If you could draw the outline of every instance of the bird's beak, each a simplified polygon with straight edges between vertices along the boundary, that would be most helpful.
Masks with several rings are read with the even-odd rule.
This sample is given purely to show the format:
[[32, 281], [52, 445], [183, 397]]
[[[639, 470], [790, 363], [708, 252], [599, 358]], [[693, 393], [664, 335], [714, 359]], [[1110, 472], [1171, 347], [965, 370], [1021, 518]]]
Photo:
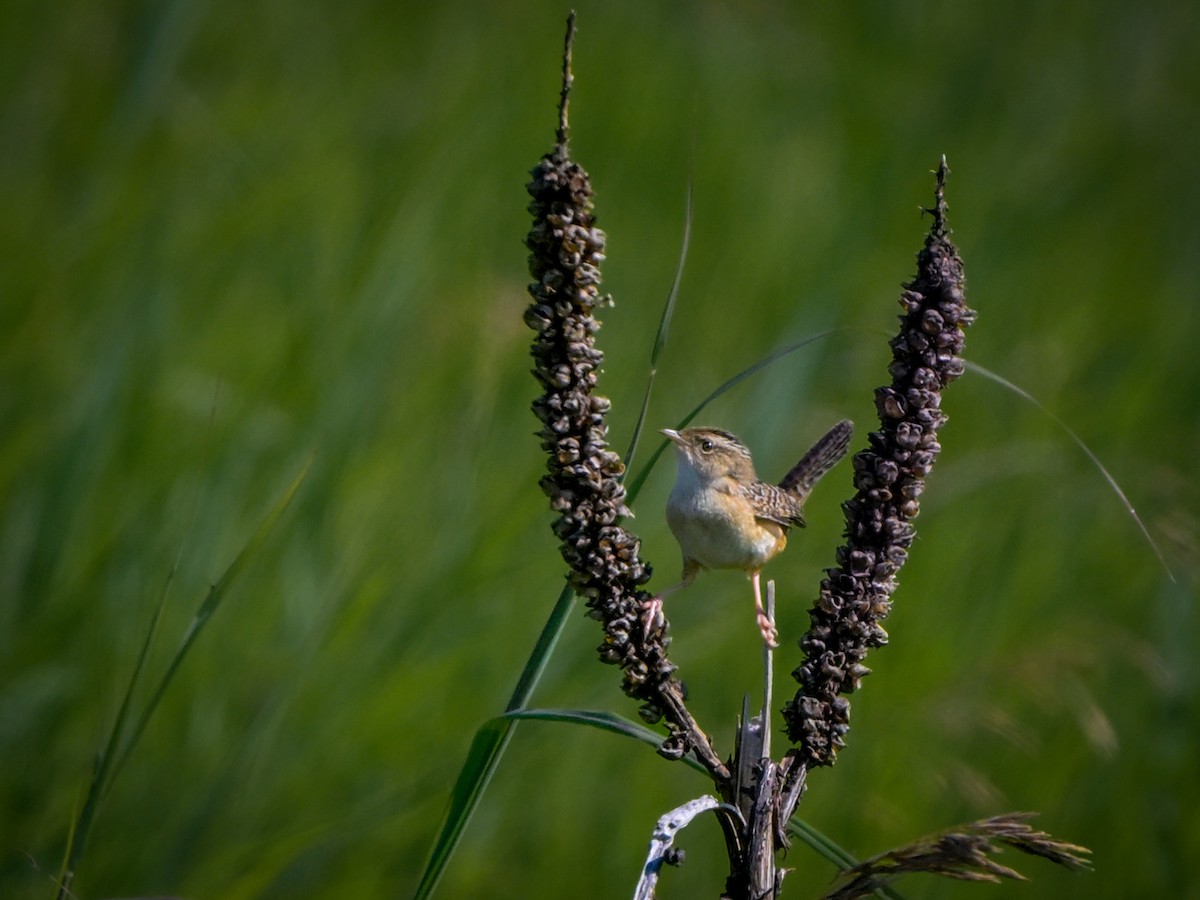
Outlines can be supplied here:
[[682, 440], [680, 433], [675, 430], [667, 428], [668, 429], [661, 429], [660, 432], [674, 443], [678, 445]]

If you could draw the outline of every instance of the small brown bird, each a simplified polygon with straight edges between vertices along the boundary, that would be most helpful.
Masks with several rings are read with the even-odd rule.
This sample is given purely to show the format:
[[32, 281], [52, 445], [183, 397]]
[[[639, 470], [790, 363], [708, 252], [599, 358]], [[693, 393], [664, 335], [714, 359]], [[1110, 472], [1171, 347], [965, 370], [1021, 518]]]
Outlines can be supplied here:
[[777, 633], [763, 606], [760, 585], [760, 569], [786, 547], [788, 528], [805, 525], [802, 508], [815, 483], [847, 453], [853, 423], [845, 419], [834, 426], [797, 462], [777, 486], [758, 480], [748, 448], [728, 431], [711, 428], [665, 429], [661, 432], [675, 444], [679, 471], [667, 505], [667, 521], [683, 552], [682, 581], [646, 602], [648, 622], [661, 617], [662, 598], [675, 591], [690, 585], [700, 569], [742, 569], [753, 582], [758, 626], [767, 645], [777, 647]]

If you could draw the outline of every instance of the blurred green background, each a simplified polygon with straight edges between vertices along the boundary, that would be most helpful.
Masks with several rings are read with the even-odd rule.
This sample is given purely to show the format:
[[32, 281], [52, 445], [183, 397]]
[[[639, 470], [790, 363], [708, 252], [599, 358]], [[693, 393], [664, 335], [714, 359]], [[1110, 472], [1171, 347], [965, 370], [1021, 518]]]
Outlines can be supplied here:
[[[4, 261], [0, 269], [0, 896], [50, 897], [66, 834], [166, 578], [180, 559], [149, 675], [157, 678], [199, 602], [309, 456], [319, 456], [295, 504], [204, 633], [104, 806], [74, 887], [78, 897], [387, 897], [411, 894], [474, 729], [501, 710], [563, 581], [543, 495], [524, 325], [526, 172], [552, 144], [565, 7], [549, 3], [11, 2], [0, 13], [0, 176]], [[613, 399], [613, 445], [625, 450], [643, 389], [652, 337], [679, 256], [687, 183], [694, 185], [694, 238], [648, 424], [669, 426], [723, 380], [781, 345], [834, 326], [839, 330], [728, 393], [702, 416], [745, 437], [764, 476], [777, 478], [837, 416], [870, 428], [901, 282], [913, 274], [939, 154], [949, 157], [951, 218], [980, 320], [968, 335], [968, 357], [1019, 383], [1082, 435], [1126, 490], [1179, 580], [1174, 585], [1099, 473], [1045, 413], [974, 373], [946, 393], [950, 420], [888, 627], [893, 644], [875, 653], [839, 766], [812, 775], [803, 817], [861, 857], [959, 822], [1015, 809], [1041, 811], [1037, 825], [1095, 850], [1094, 875], [1005, 856], [1033, 881], [990, 888], [915, 880], [902, 889], [926, 897], [1200, 897], [1200, 631], [1195, 604], [1200, 512], [1200, 302], [1200, 11], [1191, 3], [580, 3], [571, 149], [592, 175], [608, 247], [602, 391]], [[656, 817], [708, 789], [699, 776], [634, 744], [584, 728], [522, 724], [441, 886], [440, 897], [629, 897]], [[742, 694], [759, 692], [758, 639], [743, 578], [711, 574], [667, 605], [693, 710], [726, 754]], [[843, 465], [809, 503], [809, 528], [776, 564], [782, 635], [797, 637], [838, 540], [850, 469]], [[596, 663], [597, 626], [574, 614], [534, 702], [634, 714], [615, 669]], [[664, 878], [663, 897], [716, 896], [725, 870], [719, 830], [705, 819], [683, 834], [688, 863]], [[653, 472], [633, 520], [662, 585], [677, 577], [677, 551], [661, 515], [674, 464]], [[833, 871], [802, 846], [789, 856], [788, 896], [815, 896]], [[789, 641], [779, 655], [781, 705], [799, 654]]]

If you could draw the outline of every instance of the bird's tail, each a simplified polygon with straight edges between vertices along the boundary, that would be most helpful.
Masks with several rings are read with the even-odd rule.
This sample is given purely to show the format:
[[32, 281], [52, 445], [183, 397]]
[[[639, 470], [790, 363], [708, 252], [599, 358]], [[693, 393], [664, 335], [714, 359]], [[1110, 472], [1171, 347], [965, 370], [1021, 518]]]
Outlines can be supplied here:
[[779, 484], [780, 488], [805, 498], [820, 478], [831, 469], [846, 455], [853, 430], [853, 423], [848, 420], [842, 420], [836, 424], [807, 451], [785, 476]]

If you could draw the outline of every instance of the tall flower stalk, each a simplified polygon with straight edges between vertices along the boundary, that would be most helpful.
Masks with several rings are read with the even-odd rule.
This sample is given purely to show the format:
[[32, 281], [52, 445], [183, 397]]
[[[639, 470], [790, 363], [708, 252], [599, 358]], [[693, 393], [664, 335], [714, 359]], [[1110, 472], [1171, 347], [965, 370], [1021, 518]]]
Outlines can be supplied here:
[[641, 714], [649, 723], [665, 718], [670, 732], [659, 753], [677, 759], [691, 750], [714, 775], [727, 776], [725, 768], [683, 704], [683, 691], [667, 655], [668, 638], [665, 623], [647, 621], [642, 614], [651, 567], [640, 558], [640, 540], [620, 524], [626, 514], [623, 461], [607, 444], [608, 399], [595, 393], [602, 353], [594, 344], [600, 324], [594, 310], [613, 301], [599, 290], [606, 235], [596, 226], [589, 174], [569, 157], [568, 110], [575, 14], [568, 21], [556, 145], [532, 170], [528, 189], [533, 224], [528, 236], [531, 304], [525, 310], [525, 322], [537, 332], [532, 345], [533, 373], [544, 390], [531, 407], [542, 424], [539, 434], [549, 470], [539, 483], [558, 515], [553, 525], [572, 588], [586, 599], [589, 615], [603, 623], [604, 639], [599, 648], [600, 659], [623, 669], [623, 691], [641, 703]]
[[881, 426], [868, 436], [868, 447], [853, 456], [855, 495], [843, 505], [846, 523], [845, 541], [821, 584], [819, 598], [810, 612], [811, 626], [800, 643], [807, 660], [793, 673], [801, 688], [784, 710], [790, 739], [799, 746], [804, 767], [832, 765], [849, 729], [849, 696], [870, 671], [863, 663], [869, 649], [884, 646], [889, 638], [881, 623], [890, 611], [898, 572], [905, 562], [916, 532], [911, 522], [919, 514], [919, 497], [941, 449], [937, 434], [948, 418], [941, 408], [942, 391], [963, 373], [964, 329], [974, 321], [975, 313], [965, 302], [963, 264], [950, 238], [946, 218], [945, 183], [948, 172], [944, 156], [938, 169], [931, 229], [917, 258], [917, 276], [901, 292], [900, 332], [892, 339], [891, 383], [876, 389], [875, 403]]

